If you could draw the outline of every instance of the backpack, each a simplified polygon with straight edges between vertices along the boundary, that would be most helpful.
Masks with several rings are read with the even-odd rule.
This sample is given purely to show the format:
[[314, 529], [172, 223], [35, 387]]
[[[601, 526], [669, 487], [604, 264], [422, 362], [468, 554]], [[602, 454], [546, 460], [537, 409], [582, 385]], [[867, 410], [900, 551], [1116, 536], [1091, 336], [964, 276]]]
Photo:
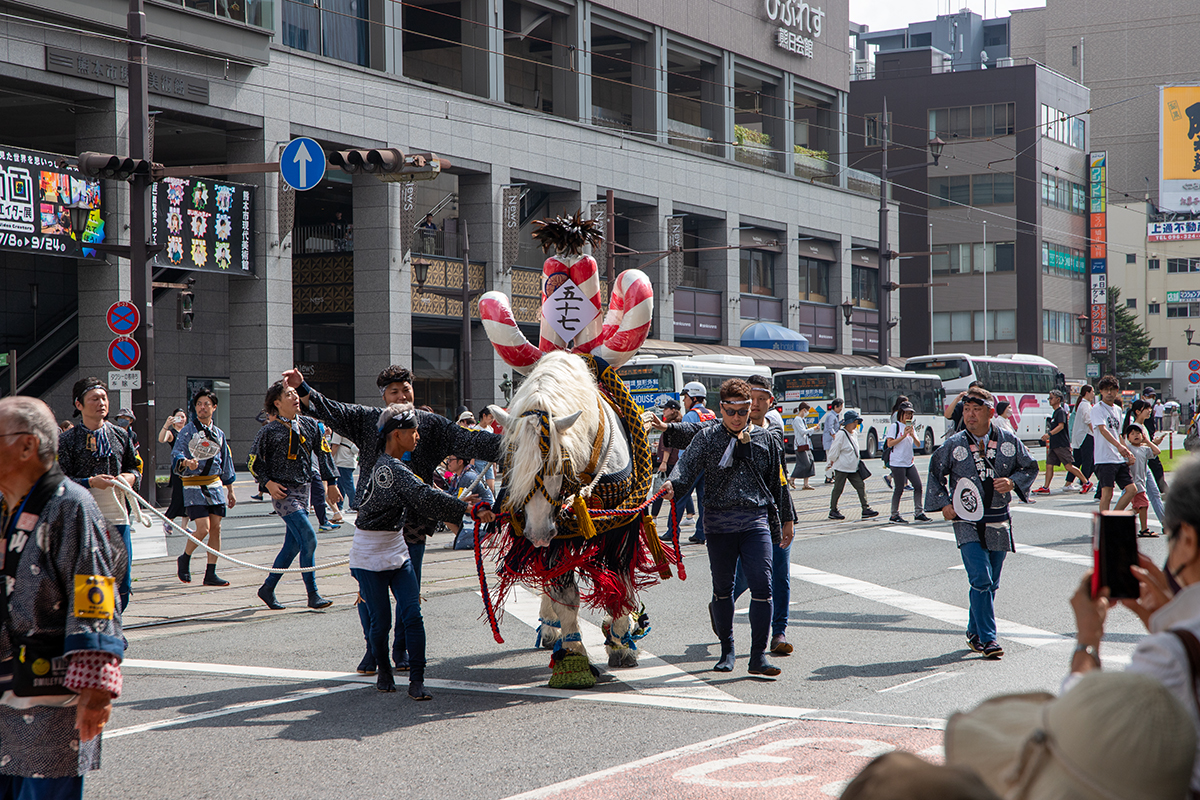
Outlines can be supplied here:
[[897, 430], [897, 436], [895, 437], [890, 436], [891, 427], [893, 423], [889, 423], [885, 429], [883, 445], [884, 445], [881, 451], [880, 457], [884, 466], [890, 469], [890, 456], [893, 448], [887, 445], [887, 440], [890, 438], [898, 438], [900, 432]]

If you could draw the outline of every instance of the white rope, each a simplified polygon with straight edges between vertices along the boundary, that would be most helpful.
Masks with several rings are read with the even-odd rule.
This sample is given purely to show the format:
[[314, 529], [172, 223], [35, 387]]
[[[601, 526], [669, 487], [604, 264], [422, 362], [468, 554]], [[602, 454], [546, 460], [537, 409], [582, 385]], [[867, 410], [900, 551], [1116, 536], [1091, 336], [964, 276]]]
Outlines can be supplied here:
[[258, 565], [243, 561], [212, 548], [191, 534], [187, 529], [176, 524], [151, 505], [127, 484], [122, 478], [118, 477], [114, 483], [132, 502], [136, 512], [138, 521], [148, 527], [152, 526], [153, 522], [144, 512], [142, 508], [161, 519], [165, 523], [184, 535], [199, 547], [210, 553], [237, 565], [269, 573], [282, 574], [303, 573], [343, 566], [349, 564], [349, 558], [342, 559], [326, 564], [309, 567], [277, 568]]

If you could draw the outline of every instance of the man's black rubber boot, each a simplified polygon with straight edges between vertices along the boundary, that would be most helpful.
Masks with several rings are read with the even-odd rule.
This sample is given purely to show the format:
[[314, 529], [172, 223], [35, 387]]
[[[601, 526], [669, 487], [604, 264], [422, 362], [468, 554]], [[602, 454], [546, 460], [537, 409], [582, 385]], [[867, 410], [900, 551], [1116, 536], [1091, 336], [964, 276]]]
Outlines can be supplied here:
[[379, 664], [378, 667], [376, 689], [381, 692], [396, 692], [396, 686], [390, 666], [385, 664]]
[[307, 604], [310, 609], [323, 609], [332, 605], [332, 601], [322, 597], [319, 593], [314, 592], [309, 594]]
[[287, 608], [276, 600], [273, 588], [265, 584], [257, 590], [257, 595], [267, 606], [270, 610], [282, 610]]
[[190, 570], [190, 564], [191, 556], [185, 552], [177, 558], [177, 574], [180, 581], [189, 584], [192, 580]]
[[207, 565], [203, 584], [207, 586], [216, 586], [220, 587], [229, 586], [230, 582], [219, 577], [216, 573], [216, 563], [211, 563]]

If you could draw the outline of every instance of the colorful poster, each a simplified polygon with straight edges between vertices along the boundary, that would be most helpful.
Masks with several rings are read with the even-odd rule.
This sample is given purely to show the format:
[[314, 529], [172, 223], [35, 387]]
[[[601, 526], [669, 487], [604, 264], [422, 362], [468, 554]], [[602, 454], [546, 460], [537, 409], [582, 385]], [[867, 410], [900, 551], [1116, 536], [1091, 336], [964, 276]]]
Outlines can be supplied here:
[[1162, 210], [1177, 212], [1192, 212], [1200, 210], [1200, 86], [1165, 86], [1160, 88], [1160, 194], [1158, 206]]
[[245, 275], [254, 273], [252, 253], [253, 229], [253, 197], [255, 187], [213, 179], [193, 178], [167, 178], [153, 185], [151, 199], [152, 230], [151, 241], [166, 246], [155, 257], [155, 266], [219, 272]]
[[1107, 174], [1106, 151], [1099, 151], [1088, 155], [1089, 174], [1090, 282], [1091, 288], [1089, 349], [1094, 353], [1108, 351], [1107, 251]]
[[[96, 251], [86, 247], [86, 243], [102, 243], [105, 238], [99, 181], [83, 179], [73, 164], [74, 158], [39, 152], [0, 147], [0, 248], [25, 252], [36, 252], [67, 258], [96, 257]], [[72, 231], [70, 207], [88, 209], [87, 227], [78, 238]]]

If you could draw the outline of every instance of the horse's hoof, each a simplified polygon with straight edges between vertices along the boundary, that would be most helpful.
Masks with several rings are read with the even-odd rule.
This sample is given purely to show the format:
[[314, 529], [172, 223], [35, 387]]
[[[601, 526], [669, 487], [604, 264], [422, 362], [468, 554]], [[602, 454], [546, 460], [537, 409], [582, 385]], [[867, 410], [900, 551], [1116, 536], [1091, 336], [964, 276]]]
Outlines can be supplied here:
[[623, 664], [623, 660], [621, 654], [616, 652], [609, 653], [608, 664], [609, 668], [620, 668]]
[[636, 667], [638, 662], [636, 654], [631, 650], [626, 650], [622, 651], [617, 651], [609, 653], [608, 666], [611, 668], [631, 668]]

